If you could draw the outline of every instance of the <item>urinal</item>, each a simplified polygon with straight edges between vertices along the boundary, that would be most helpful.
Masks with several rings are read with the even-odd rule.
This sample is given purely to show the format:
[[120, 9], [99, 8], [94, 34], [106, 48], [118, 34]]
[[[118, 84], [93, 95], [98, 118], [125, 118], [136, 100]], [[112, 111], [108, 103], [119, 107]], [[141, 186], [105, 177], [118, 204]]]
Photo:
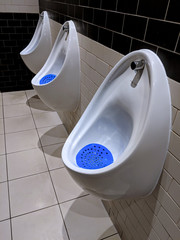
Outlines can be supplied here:
[[51, 31], [50, 26], [48, 15], [49, 14], [45, 11], [39, 15], [39, 18], [37, 26], [32, 39], [26, 48], [20, 52], [20, 55], [26, 65], [32, 72], [36, 74], [43, 66], [49, 55], [51, 51], [52, 47]]
[[68, 171], [74, 180], [85, 190], [89, 193], [103, 199], [138, 198], [145, 197], [153, 191], [159, 179], [163, 166], [168, 147], [171, 127], [171, 101], [169, 87], [165, 70], [158, 56], [150, 50], [143, 49], [130, 53], [121, 59], [111, 71], [106, 78], [96, 93], [77, 124], [67, 139], [62, 151], [62, 159]]
[[80, 59], [78, 39], [76, 29], [73, 21], [67, 21], [61, 28], [55, 42], [51, 52], [46, 62], [42, 68], [32, 80], [32, 85], [35, 90], [44, 103], [48, 106], [56, 111], [75, 111], [79, 103], [80, 93]]

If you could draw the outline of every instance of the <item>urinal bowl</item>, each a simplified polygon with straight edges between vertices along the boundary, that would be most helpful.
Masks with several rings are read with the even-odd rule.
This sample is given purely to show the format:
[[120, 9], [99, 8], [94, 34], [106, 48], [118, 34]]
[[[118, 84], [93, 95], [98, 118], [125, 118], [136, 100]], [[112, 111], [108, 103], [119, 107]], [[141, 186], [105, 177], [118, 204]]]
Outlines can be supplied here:
[[28, 45], [25, 49], [20, 52], [20, 55], [22, 59], [26, 65], [32, 72], [36, 74], [42, 68], [48, 57], [52, 48], [51, 30], [47, 11], [43, 11], [39, 16], [38, 24], [37, 25], [33, 37]]
[[[162, 170], [168, 148], [171, 124], [171, 103], [168, 83], [165, 71], [163, 66], [157, 55], [148, 50], [139, 50], [131, 53], [121, 59], [108, 75], [98, 90], [79, 121], [69, 136], [62, 150], [62, 159], [68, 171], [75, 181], [86, 191], [102, 199], [135, 198], [144, 197], [151, 193], [156, 186]], [[112, 154], [114, 162], [107, 166], [96, 169], [88, 169], [77, 166], [76, 157], [79, 151], [85, 146], [92, 143], [101, 144], [107, 148]], [[130, 68], [131, 63], [138, 60], [142, 60], [146, 63], [139, 81], [136, 87], [132, 87], [131, 83], [137, 73]]]
[[[52, 50], [46, 62], [43, 67], [38, 73], [32, 80], [32, 85], [35, 90], [44, 103], [48, 106], [56, 111], [75, 111], [79, 103], [80, 93], [80, 59], [78, 39], [76, 29], [73, 21], [68, 21], [63, 24], [57, 37]], [[42, 82], [44, 79], [48, 81]]]

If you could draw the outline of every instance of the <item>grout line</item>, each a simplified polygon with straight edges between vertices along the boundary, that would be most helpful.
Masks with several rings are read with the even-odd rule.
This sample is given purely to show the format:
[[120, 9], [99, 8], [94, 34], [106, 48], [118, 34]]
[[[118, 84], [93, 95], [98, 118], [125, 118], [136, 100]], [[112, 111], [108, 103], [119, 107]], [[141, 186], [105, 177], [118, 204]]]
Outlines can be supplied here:
[[169, 0], [167, 6], [164, 18], [165, 21], [167, 16], [167, 15], [170, 3], [170, 0]]
[[147, 31], [149, 20], [149, 18], [147, 18], [146, 27], [145, 26], [145, 31], [143, 39], [144, 42], [145, 40]]
[[129, 53], [131, 51], [133, 39], [131, 36], [130, 48], [129, 46]]
[[[48, 171], [49, 175], [52, 185], [52, 186], [54, 190], [55, 195], [57, 203], [59, 203], [57, 194], [55, 188], [55, 186], [54, 186], [52, 177], [50, 173], [49, 167], [46, 159], [45, 152], [44, 152], [42, 144], [40, 138], [37, 127], [35, 124], [36, 127], [37, 134], [39, 138], [39, 143], [43, 151], [43, 153], [45, 161]], [[70, 240], [69, 234], [67, 228], [65, 221], [63, 217], [62, 211], [61, 210], [59, 205], [59, 207], [60, 213], [63, 221], [66, 232], [69, 240]], [[32, 114], [32, 116], [34, 123], [36, 122], [35, 121], [32, 111], [31, 107], [30, 110]]]
[[176, 44], [174, 50], [175, 53], [176, 51], [180, 37], [180, 33], [179, 33]]
[[26, 175], [24, 176], [11, 179], [8, 181], [10, 182], [18, 180], [23, 179], [30, 177], [36, 176], [41, 174], [46, 173], [49, 171], [47, 170], [48, 171], [43, 171], [41, 172], [28, 175]]
[[54, 204], [53, 204], [49, 206], [41, 208], [40, 209], [34, 210], [27, 212], [16, 215], [10, 218], [14, 219], [18, 217], [19, 217], [33, 213], [38, 212], [42, 210], [43, 210], [56, 206], [58, 206], [58, 203]]
[[141, 0], [138, 0], [137, 5], [136, 11], [136, 15], [137, 15], [139, 6], [139, 1]]
[[5, 127], [4, 107], [4, 100], [2, 95], [2, 111], [3, 119], [4, 135], [4, 142], [5, 152], [6, 166], [7, 182], [8, 197], [9, 211], [9, 216], [10, 226], [10, 230], [11, 240], [13, 240], [12, 224], [12, 219], [11, 221], [12, 217], [11, 209], [10, 194], [9, 180], [8, 169], [7, 154], [6, 138]]
[[105, 237], [99, 240], [105, 240], [109, 238], [117, 235], [120, 236], [118, 232], [116, 233], [115, 233], [106, 237]]
[[119, 0], [116, 0], [116, 5], [115, 10], [117, 13], [118, 1]]
[[125, 17], [125, 13], [123, 16], [123, 21], [121, 31], [120, 33], [123, 33], [124, 29]]
[[78, 200], [78, 199], [91, 195], [88, 193], [84, 195], [81, 195], [77, 197], [67, 200], [63, 201], [64, 202], [59, 202], [60, 205], [65, 203], [70, 202], [74, 200]]

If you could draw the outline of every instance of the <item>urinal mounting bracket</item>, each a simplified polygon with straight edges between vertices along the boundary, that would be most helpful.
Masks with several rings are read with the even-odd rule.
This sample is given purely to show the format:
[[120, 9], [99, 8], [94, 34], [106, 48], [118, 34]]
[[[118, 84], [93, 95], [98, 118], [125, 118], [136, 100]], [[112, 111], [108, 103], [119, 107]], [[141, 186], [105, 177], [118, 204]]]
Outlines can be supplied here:
[[136, 73], [135, 77], [134, 78], [131, 83], [131, 85], [134, 89], [136, 87], [142, 75], [144, 69], [145, 63], [145, 61], [143, 60], [139, 60], [137, 61], [133, 61], [131, 64], [131, 69], [135, 71]]

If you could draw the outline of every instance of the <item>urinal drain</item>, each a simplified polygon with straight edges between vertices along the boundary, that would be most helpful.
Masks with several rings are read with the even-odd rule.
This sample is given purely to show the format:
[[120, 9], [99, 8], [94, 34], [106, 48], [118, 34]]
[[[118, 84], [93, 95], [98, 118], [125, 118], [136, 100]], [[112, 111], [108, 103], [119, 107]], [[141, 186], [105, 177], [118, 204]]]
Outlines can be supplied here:
[[110, 151], [104, 146], [99, 144], [93, 143], [88, 145], [87, 145], [80, 150], [76, 156], [76, 162], [79, 167], [87, 169], [96, 169], [103, 168], [113, 163], [113, 157]]
[[57, 76], [53, 74], [47, 74], [49, 75], [45, 75], [42, 79], [41, 77], [39, 84], [40, 82], [40, 85], [49, 83], [50, 82]]

